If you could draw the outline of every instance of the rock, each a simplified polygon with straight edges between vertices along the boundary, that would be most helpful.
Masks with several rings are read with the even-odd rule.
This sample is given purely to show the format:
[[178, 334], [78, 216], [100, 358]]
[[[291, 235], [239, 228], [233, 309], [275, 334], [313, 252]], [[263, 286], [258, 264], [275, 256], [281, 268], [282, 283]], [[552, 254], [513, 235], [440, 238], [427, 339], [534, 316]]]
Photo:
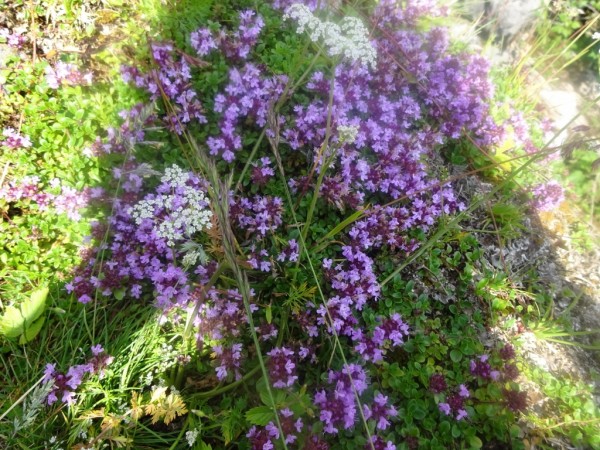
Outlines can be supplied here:
[[517, 33], [533, 24], [539, 14], [545, 6], [543, 0], [510, 0], [506, 1], [498, 0], [486, 0], [488, 1], [464, 2], [464, 8], [473, 19], [481, 18], [491, 32], [499, 35], [499, 37], [509, 38], [514, 37]]

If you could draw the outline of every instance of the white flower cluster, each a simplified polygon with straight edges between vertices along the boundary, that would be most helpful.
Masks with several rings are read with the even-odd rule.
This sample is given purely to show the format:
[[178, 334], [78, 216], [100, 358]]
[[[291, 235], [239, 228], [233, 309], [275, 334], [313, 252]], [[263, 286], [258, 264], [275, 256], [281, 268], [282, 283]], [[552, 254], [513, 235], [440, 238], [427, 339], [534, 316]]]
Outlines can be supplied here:
[[357, 17], [345, 17], [339, 25], [328, 21], [322, 21], [312, 13], [305, 4], [295, 3], [286, 10], [285, 19], [293, 19], [298, 23], [297, 33], [307, 31], [311, 40], [316, 43], [321, 38], [331, 56], [341, 55], [353, 61], [359, 61], [365, 65], [369, 65], [372, 69], [376, 69], [376, 51], [369, 41], [368, 30]]
[[[206, 208], [207, 202], [204, 192], [196, 187], [187, 184], [191, 175], [175, 165], [166, 170], [161, 180], [162, 184], [171, 187], [171, 193], [165, 194], [160, 194], [153, 198], [141, 200], [132, 208], [130, 212], [136, 223], [140, 225], [144, 219], [150, 219], [154, 221], [153, 229], [158, 237], [166, 239], [169, 246], [174, 246], [175, 242], [200, 231], [211, 228], [212, 212]], [[157, 215], [165, 217], [157, 220]], [[166, 218], [161, 212], [165, 212]]]
[[354, 143], [358, 135], [359, 127], [355, 125], [339, 125], [337, 128], [338, 136], [340, 143], [346, 143], [350, 144]]
[[186, 432], [185, 437], [190, 447], [193, 447], [197, 439], [199, 434], [199, 430], [196, 428], [194, 429]]

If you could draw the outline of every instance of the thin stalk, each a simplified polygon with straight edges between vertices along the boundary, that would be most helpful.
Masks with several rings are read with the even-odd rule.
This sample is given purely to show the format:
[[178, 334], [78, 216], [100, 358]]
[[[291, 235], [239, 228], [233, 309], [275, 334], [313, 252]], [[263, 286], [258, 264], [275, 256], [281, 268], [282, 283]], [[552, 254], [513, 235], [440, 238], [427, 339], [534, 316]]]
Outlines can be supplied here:
[[240, 188], [245, 175], [249, 168], [252, 162], [265, 135], [266, 131], [266, 125], [262, 130], [259, 136], [243, 169], [239, 177], [235, 187], [236, 193]]
[[[331, 133], [331, 127], [333, 103], [335, 77], [335, 73], [331, 79], [330, 88], [330, 92], [328, 106], [328, 113], [325, 138], [319, 152], [318, 158], [314, 165], [309, 179], [315, 169], [320, 159], [322, 162], [318, 178], [307, 214], [307, 216], [301, 233], [302, 237], [302, 245], [306, 241], [308, 233], [312, 220], [317, 201], [319, 197], [319, 191], [327, 169], [327, 162], [325, 157], [327, 150]], [[296, 267], [298, 267], [301, 261], [301, 255], [296, 263]]]

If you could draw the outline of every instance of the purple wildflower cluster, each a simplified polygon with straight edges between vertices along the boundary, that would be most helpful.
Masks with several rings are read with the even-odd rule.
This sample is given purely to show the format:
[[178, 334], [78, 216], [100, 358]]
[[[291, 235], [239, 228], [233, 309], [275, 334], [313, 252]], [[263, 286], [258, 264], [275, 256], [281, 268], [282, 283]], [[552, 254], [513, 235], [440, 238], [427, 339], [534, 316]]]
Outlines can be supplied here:
[[251, 175], [252, 182], [258, 186], [265, 186], [268, 182], [275, 174], [274, 170], [271, 166], [272, 163], [270, 158], [266, 157], [262, 157], [258, 162], [253, 163], [253, 167]]
[[537, 211], [548, 211], [554, 209], [560, 205], [565, 199], [564, 189], [557, 181], [551, 180], [551, 181], [534, 186], [531, 191], [533, 198], [530, 205]]
[[251, 234], [255, 234], [258, 239], [264, 238], [267, 234], [275, 231], [282, 223], [283, 203], [281, 198], [257, 195], [252, 198], [248, 198], [242, 197], [237, 200], [232, 200], [230, 204], [230, 215], [239, 228]]
[[[36, 176], [26, 176], [18, 182], [12, 181], [5, 186], [0, 188], [0, 198], [10, 203], [21, 202], [31, 202], [35, 203], [40, 211], [44, 211], [53, 208], [58, 214], [66, 214], [71, 220], [78, 221], [81, 219], [81, 211], [87, 207], [92, 200], [98, 200], [103, 196], [104, 192], [101, 188], [86, 188], [82, 191], [78, 191], [71, 187], [67, 186], [61, 186], [57, 179], [52, 181], [50, 190], [43, 190], [41, 186], [40, 178]], [[57, 189], [60, 188], [60, 192], [56, 193], [50, 192]]]
[[262, 17], [251, 10], [244, 10], [239, 13], [239, 24], [237, 30], [233, 31], [229, 31], [222, 29], [217, 33], [213, 33], [209, 28], [201, 28], [190, 34], [190, 40], [192, 46], [199, 56], [203, 57], [208, 56], [213, 50], [219, 50], [229, 59], [238, 59], [243, 60], [248, 58], [252, 49], [257, 43], [260, 32], [264, 26], [264, 21]]
[[234, 160], [236, 152], [242, 148], [242, 140], [239, 128], [243, 121], [249, 120], [261, 127], [266, 126], [269, 109], [276, 101], [283, 92], [287, 77], [282, 75], [269, 77], [265, 77], [257, 66], [251, 63], [247, 63], [240, 69], [234, 67], [229, 70], [229, 83], [222, 92], [216, 95], [214, 105], [214, 111], [222, 116], [219, 124], [220, 134], [208, 138], [207, 143], [211, 155], [220, 155], [225, 161], [230, 162]]
[[470, 361], [470, 370], [471, 374], [484, 380], [501, 381], [513, 381], [518, 378], [520, 373], [515, 362], [516, 355], [514, 349], [511, 344], [506, 344], [498, 353], [502, 361], [493, 368], [488, 355], [481, 355], [476, 359]]
[[[89, 259], [85, 265], [79, 268], [72, 282], [67, 285], [68, 292], [73, 292], [81, 303], [89, 303], [97, 291], [105, 296], [115, 296], [124, 290], [135, 299], [140, 297], [144, 283], [150, 283], [156, 293], [156, 305], [166, 311], [176, 305], [186, 306], [190, 296], [189, 274], [176, 263], [176, 258], [183, 258], [184, 252], [176, 246], [189, 239], [190, 234], [209, 227], [210, 211], [202, 193], [206, 190], [205, 182], [193, 174], [185, 172], [175, 166], [166, 170], [154, 192], [141, 196], [142, 181], [134, 167], [125, 173], [119, 173], [128, 185], [125, 197], [113, 201], [113, 213], [109, 220], [111, 228], [111, 241], [109, 245], [102, 244], [91, 250]], [[104, 250], [110, 251], [110, 257], [100, 257]]]
[[136, 144], [143, 142], [145, 135], [144, 128], [152, 124], [156, 119], [155, 115], [150, 112], [149, 108], [140, 103], [128, 110], [123, 110], [119, 114], [123, 121], [119, 128], [109, 127], [105, 139], [97, 137], [94, 143], [88, 148], [84, 150], [84, 155], [97, 157], [110, 154], [125, 154], [132, 150]]
[[294, 351], [284, 347], [271, 349], [272, 350], [266, 354], [270, 357], [269, 362], [269, 368], [270, 380], [275, 388], [283, 388], [292, 386], [298, 378], [296, 374], [296, 365], [294, 355]]
[[[231, 67], [229, 73], [229, 82], [222, 92], [215, 97], [213, 111], [222, 117], [219, 124], [220, 134], [208, 138], [207, 143], [211, 155], [218, 155], [228, 162], [233, 162], [236, 152], [242, 148], [242, 139], [239, 129], [241, 124], [249, 119], [261, 128], [266, 125], [269, 108], [283, 92], [287, 77], [283, 76], [264, 76], [261, 69], [253, 63], [245, 62], [242, 67]], [[237, 30], [232, 32], [220, 31], [217, 35], [206, 28], [202, 28], [190, 34], [192, 46], [200, 56], [206, 56], [214, 50], [219, 50], [233, 63], [242, 62], [248, 58], [252, 49], [256, 45], [259, 34], [264, 25], [263, 17], [250, 10], [240, 12], [240, 22]], [[272, 170], [254, 171], [259, 177], [259, 182], [266, 182], [266, 177], [274, 175]], [[267, 159], [263, 158], [261, 162], [265, 168]]]
[[[489, 354], [480, 355], [475, 359], [470, 361], [470, 372], [475, 378], [472, 382], [473, 386], [480, 382], [498, 382], [502, 384], [502, 391], [504, 398], [504, 405], [515, 412], [526, 410], [527, 398], [526, 393], [507, 388], [506, 383], [515, 380], [519, 375], [519, 371], [514, 361], [516, 356], [514, 348], [510, 344], [506, 344], [498, 351], [499, 359], [497, 363], [498, 369], [495, 369], [490, 360]], [[440, 395], [446, 400], [438, 403], [438, 408], [444, 415], [453, 417], [459, 421], [468, 417], [465, 402], [471, 397], [471, 393], [465, 384], [461, 384], [456, 388], [449, 389], [445, 378], [441, 373], [432, 374], [429, 380], [429, 390], [436, 396]]]
[[207, 120], [203, 113], [203, 109], [195, 91], [191, 86], [191, 67], [184, 58], [176, 56], [176, 51], [171, 43], [153, 43], [151, 47], [153, 59], [157, 67], [147, 73], [142, 73], [137, 67], [124, 66], [121, 70], [123, 80], [146, 90], [151, 96], [151, 100], [156, 100], [164, 96], [169, 102], [169, 111], [166, 116], [165, 120], [170, 129], [178, 134], [182, 134], [184, 126], [194, 121], [200, 124], [206, 124]]
[[52, 383], [52, 388], [46, 400], [49, 406], [58, 400], [69, 405], [75, 402], [75, 392], [83, 381], [86, 375], [98, 375], [102, 377], [104, 368], [113, 362], [113, 357], [105, 353], [104, 348], [100, 345], [96, 345], [91, 348], [93, 356], [84, 364], [71, 366], [66, 373], [57, 372], [55, 364], [48, 364], [45, 369], [43, 381], [46, 383]]
[[2, 28], [0, 31], [0, 38], [5, 39], [8, 45], [13, 48], [18, 50], [22, 49], [24, 45], [28, 39], [27, 35], [22, 32], [18, 30], [14, 30], [12, 31], [6, 28]]
[[394, 347], [401, 346], [404, 342], [404, 338], [408, 337], [409, 332], [407, 324], [403, 322], [399, 314], [395, 313], [389, 318], [384, 320], [382, 324], [374, 328], [371, 336], [365, 336], [361, 328], [357, 328], [354, 332], [352, 338], [355, 344], [354, 350], [366, 361], [370, 361], [374, 363], [381, 362], [385, 352], [385, 348], [389, 346]]
[[368, 387], [366, 372], [360, 365], [352, 364], [347, 366], [341, 371], [330, 371], [328, 375], [328, 382], [329, 388], [317, 392], [314, 397], [314, 402], [320, 411], [320, 419], [323, 423], [325, 432], [331, 434], [338, 433], [340, 428], [348, 430], [354, 427], [358, 419], [357, 413], [356, 395], [361, 395]]
[[319, 6], [321, 9], [325, 8], [326, 4], [318, 0], [305, 0], [301, 1], [293, 0], [274, 0], [271, 5], [273, 8], [283, 12], [287, 10], [290, 6], [296, 3], [301, 3], [308, 7], [310, 11], [315, 11]]
[[470, 397], [470, 392], [462, 383], [457, 390], [459, 391], [448, 394], [446, 398], [446, 402], [442, 402], [438, 404], [438, 407], [441, 412], [448, 416], [453, 416], [458, 422], [468, 416], [464, 403], [466, 399]]
[[[278, 427], [271, 421], [264, 428], [253, 426], [247, 434], [253, 449], [260, 450], [271, 450], [275, 448], [275, 443], [282, 438]], [[304, 428], [304, 424], [301, 418], [294, 419], [294, 414], [288, 407], [278, 411], [278, 414], [283, 434], [283, 441], [288, 445], [296, 442], [298, 435]], [[329, 448], [325, 446], [324, 450]]]
[[347, 430], [353, 429], [359, 421], [359, 413], [356, 399], [359, 398], [365, 420], [374, 420], [376, 430], [386, 430], [390, 425], [390, 419], [398, 414], [397, 410], [392, 406], [388, 404], [388, 397], [378, 393], [370, 403], [366, 399], [366, 395], [362, 395], [369, 387], [366, 372], [362, 367], [356, 364], [348, 364], [340, 371], [329, 371], [328, 378], [328, 388], [318, 391], [314, 397], [314, 403], [320, 410], [320, 419], [323, 423], [325, 433], [336, 434], [342, 429]]
[[235, 379], [238, 380], [242, 377], [240, 372], [242, 356], [241, 349], [242, 351], [242, 344], [238, 344], [234, 344], [229, 347], [225, 347], [221, 345], [217, 345], [213, 347], [217, 366], [216, 371], [217, 378], [220, 380], [224, 380], [231, 373], [235, 373]]
[[45, 70], [45, 76], [48, 86], [53, 89], [58, 89], [62, 86], [89, 85], [92, 83], [92, 72], [81, 73], [76, 65], [59, 61], [53, 66], [47, 66]]
[[1, 145], [8, 147], [12, 149], [23, 148], [29, 148], [33, 145], [30, 140], [27, 136], [22, 135], [13, 129], [11, 128], [4, 129], [2, 134], [5, 139], [1, 143]]

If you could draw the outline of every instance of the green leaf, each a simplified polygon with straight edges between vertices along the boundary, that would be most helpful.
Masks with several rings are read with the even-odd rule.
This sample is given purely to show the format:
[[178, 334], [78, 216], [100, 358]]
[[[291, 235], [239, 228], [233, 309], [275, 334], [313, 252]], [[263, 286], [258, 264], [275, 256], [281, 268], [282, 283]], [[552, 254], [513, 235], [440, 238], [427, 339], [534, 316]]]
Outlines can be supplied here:
[[19, 344], [25, 344], [33, 340], [40, 332], [45, 321], [45, 315], [36, 320], [30, 327], [29, 326], [21, 336], [19, 340]]
[[512, 424], [510, 428], [510, 433], [511, 437], [516, 438], [518, 438], [521, 434], [521, 429], [518, 425], [514, 424]]
[[457, 438], [461, 436], [461, 432], [460, 428], [456, 425], [453, 425], [452, 428], [451, 433], [453, 438]]
[[469, 445], [470, 445], [472, 449], [480, 449], [483, 445], [482, 441], [477, 436], [473, 436], [469, 441]]
[[0, 333], [9, 338], [15, 338], [24, 333], [43, 312], [45, 308], [45, 301], [49, 291], [47, 286], [32, 293], [29, 299], [26, 300], [17, 307], [13, 306], [7, 307], [3, 315], [0, 319]]
[[251, 423], [252, 425], [265, 426], [274, 419], [274, 415], [271, 408], [267, 406], [258, 406], [247, 411], [245, 416], [247, 421]]
[[462, 354], [460, 351], [456, 350], [452, 350], [450, 353], [450, 357], [452, 361], [456, 363], [460, 361], [462, 358]]
[[272, 320], [272, 310], [271, 305], [268, 305], [266, 309], [266, 319], [268, 324], [271, 324]]

